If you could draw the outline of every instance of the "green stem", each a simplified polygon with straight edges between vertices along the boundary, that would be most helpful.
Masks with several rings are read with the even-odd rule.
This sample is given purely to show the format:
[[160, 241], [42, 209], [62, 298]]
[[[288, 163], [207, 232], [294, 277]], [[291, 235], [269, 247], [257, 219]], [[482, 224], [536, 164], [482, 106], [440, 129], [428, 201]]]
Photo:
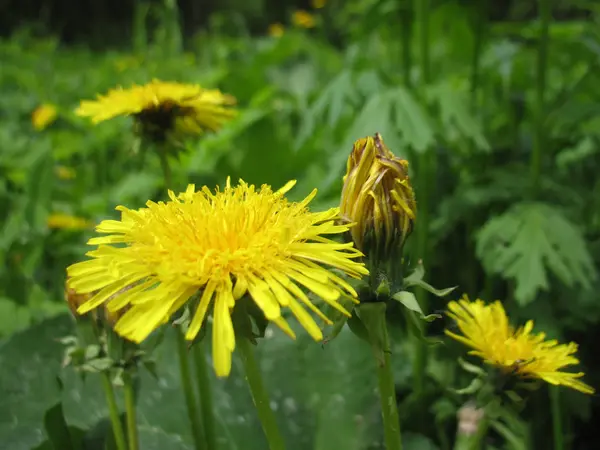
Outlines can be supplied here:
[[412, 64], [411, 41], [412, 8], [411, 0], [402, 0], [400, 7], [401, 34], [402, 44], [402, 60], [403, 68], [402, 66], [404, 83], [406, 87], [411, 87], [411, 70]]
[[547, 70], [547, 59], [549, 39], [549, 26], [551, 19], [551, 0], [538, 0], [539, 6], [539, 11], [541, 23], [538, 47], [536, 75], [537, 80], [536, 87], [535, 136], [530, 163], [530, 172], [532, 187], [532, 196], [536, 195], [539, 188], [541, 169], [542, 154], [544, 146], [545, 91]]
[[271, 410], [269, 398], [263, 384], [259, 368], [257, 364], [251, 342], [246, 337], [240, 337], [237, 342], [244, 367], [247, 381], [251, 391], [252, 396], [255, 406], [269, 445], [269, 450], [285, 450], [284, 442], [277, 425], [275, 416]]
[[172, 189], [172, 174], [170, 166], [168, 160], [166, 149], [162, 148], [158, 148], [158, 153], [160, 160], [161, 166], [163, 173], [165, 184], [166, 189]]
[[115, 396], [111, 381], [108, 374], [105, 372], [101, 372], [100, 374], [107, 403], [109, 410], [109, 414], [115, 439], [117, 450], [127, 450], [127, 446], [124, 432], [115, 398]]
[[394, 379], [391, 364], [389, 335], [384, 321], [383, 330], [383, 337], [384, 339], [383, 348], [388, 350], [383, 351], [383, 365], [379, 359], [377, 365], [378, 385], [380, 396], [382, 415], [383, 419], [386, 450], [401, 450], [402, 446], [399, 415], [398, 413]]
[[560, 387], [550, 386], [549, 390], [550, 395], [553, 430], [554, 450], [565, 450], [563, 428], [563, 423], [561, 407], [560, 396]]
[[178, 329], [177, 336], [177, 347], [180, 364], [180, 368], [181, 382], [191, 427], [196, 450], [202, 450], [205, 446], [205, 442], [201, 427], [201, 423], [199, 419], [199, 413], [197, 407], [196, 397], [194, 391], [190, 371], [189, 354], [183, 333]]
[[[416, 256], [423, 260], [427, 260], [429, 217], [429, 189], [431, 184], [430, 179], [432, 161], [429, 148], [418, 155], [416, 178], [417, 182], [419, 207], [416, 223], [416, 237], [417, 241]], [[418, 23], [420, 32], [419, 39], [420, 58], [422, 82], [422, 88], [425, 89], [430, 80], [429, 41], [429, 7], [430, 0], [416, 0], [415, 9], [416, 23]], [[413, 385], [415, 398], [419, 399], [423, 396], [425, 374], [428, 357], [428, 350], [424, 342], [415, 338], [415, 356], [413, 360]], [[427, 310], [427, 294], [424, 290], [419, 288], [416, 292], [417, 301], [423, 310]]]
[[129, 445], [129, 450], [138, 450], [139, 448], [137, 427], [136, 414], [136, 401], [135, 397], [133, 379], [130, 374], [125, 374], [124, 379], [124, 390], [127, 425], [127, 433]]
[[453, 450], [481, 450], [483, 447], [483, 443], [484, 439], [487, 434], [488, 426], [487, 420], [483, 419], [480, 423], [478, 428], [475, 434], [469, 435], [462, 433], [458, 433], [456, 441]]
[[206, 442], [208, 450], [213, 450], [217, 448], [214, 419], [213, 408], [211, 385], [211, 381], [209, 375], [209, 369], [206, 360], [204, 342], [199, 342], [193, 346], [193, 355], [195, 364], [197, 385], [200, 398], [200, 404], [201, 414]]

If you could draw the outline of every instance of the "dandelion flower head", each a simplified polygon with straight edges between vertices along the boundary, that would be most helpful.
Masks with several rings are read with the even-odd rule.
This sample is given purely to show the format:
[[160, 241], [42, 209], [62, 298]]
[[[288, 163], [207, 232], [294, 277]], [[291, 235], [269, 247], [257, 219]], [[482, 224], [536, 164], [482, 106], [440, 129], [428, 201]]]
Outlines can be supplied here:
[[[69, 266], [70, 287], [79, 293], [100, 291], [77, 310], [82, 314], [105, 303], [109, 312], [129, 307], [116, 324], [115, 331], [129, 340], [139, 343], [185, 304], [196, 305], [185, 338], [192, 341], [200, 331], [208, 312], [212, 310], [212, 337], [213, 363], [218, 376], [227, 376], [231, 368], [231, 355], [235, 347], [235, 334], [231, 314], [236, 302], [247, 294], [268, 319], [293, 338], [294, 333], [282, 315], [282, 308], [288, 309], [315, 340], [322, 340], [322, 332], [309, 311], [327, 323], [331, 323], [309, 298], [306, 291], [311, 292], [344, 314], [349, 315], [340, 302], [340, 297], [355, 299], [357, 294], [347, 281], [334, 273], [333, 268], [351, 277], [359, 278], [368, 273], [363, 264], [354, 261], [363, 255], [351, 245], [333, 241], [328, 236], [347, 232], [348, 226], [336, 224], [340, 212], [335, 208], [322, 212], [310, 212], [307, 207], [316, 194], [315, 190], [301, 202], [289, 202], [284, 195], [296, 182], [290, 182], [276, 192], [266, 185], [258, 189], [241, 181], [233, 188], [228, 179], [225, 189], [213, 192], [206, 187], [197, 192], [192, 184], [179, 196], [169, 191], [170, 201], [157, 203], [149, 201], [144, 209], [132, 210], [119, 205], [122, 220], [105, 220], [98, 225], [97, 231], [108, 236], [92, 238], [87, 244], [99, 246], [88, 254], [92, 259]], [[110, 298], [126, 286], [133, 288]]]
[[34, 128], [38, 131], [42, 131], [56, 120], [58, 113], [57, 109], [54, 105], [50, 104], [42, 104], [35, 109], [32, 113], [31, 117], [31, 121]]
[[144, 85], [135, 85], [126, 89], [120, 87], [112, 90], [92, 101], [86, 100], [82, 101], [76, 111], [77, 116], [90, 117], [94, 124], [120, 116], [133, 116], [140, 127], [142, 134], [160, 140], [164, 139], [168, 133], [175, 131], [186, 134], [200, 134], [207, 130], [216, 131], [237, 114], [230, 106], [235, 104], [235, 98], [219, 91], [205, 89], [198, 85], [154, 80]]
[[510, 325], [502, 303], [498, 301], [486, 305], [482, 300], [470, 301], [465, 295], [459, 302], [453, 301], [448, 304], [448, 315], [456, 321], [461, 334], [446, 330], [447, 335], [473, 349], [470, 353], [483, 359], [486, 363], [496, 366], [508, 373], [514, 373], [525, 378], [541, 379], [553, 385], [566, 386], [587, 394], [593, 394], [595, 389], [580, 380], [584, 373], [580, 372], [575, 373], [561, 371], [565, 367], [578, 364], [579, 360], [574, 356], [578, 348], [576, 343], [560, 344], [555, 340], [547, 340], [544, 333], [532, 333], [534, 324], [530, 319], [523, 327], [515, 329]]

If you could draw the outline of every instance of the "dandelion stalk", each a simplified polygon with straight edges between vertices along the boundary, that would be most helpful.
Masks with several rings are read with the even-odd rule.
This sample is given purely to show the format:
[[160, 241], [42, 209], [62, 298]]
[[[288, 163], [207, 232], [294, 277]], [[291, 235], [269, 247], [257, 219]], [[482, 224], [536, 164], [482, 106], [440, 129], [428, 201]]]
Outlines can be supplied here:
[[565, 450], [563, 427], [563, 420], [560, 399], [560, 388], [555, 386], [550, 386], [549, 390], [551, 405], [551, 411], [553, 430], [554, 450]]
[[172, 189], [172, 174], [170, 166], [168, 160], [166, 149], [162, 148], [158, 148], [158, 153], [160, 160], [161, 168], [162, 170], [166, 188], [168, 189]]
[[130, 374], [124, 374], [124, 391], [126, 414], [127, 430], [127, 434], [129, 445], [129, 450], [138, 450], [139, 448], [137, 427], [136, 414], [136, 406], [133, 380]]
[[109, 410], [109, 414], [115, 439], [117, 450], [127, 450], [127, 446], [123, 427], [121, 422], [113, 388], [108, 373], [104, 371], [100, 373], [103, 388]]
[[[395, 386], [391, 364], [391, 359], [389, 350], [382, 351], [383, 357], [383, 361], [378, 361], [377, 369], [378, 381], [378, 385], [380, 396], [382, 414], [384, 425], [384, 431], [386, 447], [387, 450], [401, 450], [402, 446], [399, 415], [398, 413]], [[383, 346], [384, 349], [390, 349], [390, 344], [389, 335], [384, 320], [383, 325], [382, 335], [384, 339]]]
[[250, 388], [253, 400], [258, 412], [259, 417], [269, 445], [269, 450], [284, 450], [285, 447], [283, 439], [279, 431], [273, 411], [271, 410], [269, 398], [263, 383], [259, 368], [257, 364], [251, 342], [245, 337], [240, 337], [237, 341], [237, 345], [240, 352], [246, 375], [246, 380]]
[[201, 450], [205, 448], [205, 440], [201, 428], [196, 398], [190, 373], [189, 354], [185, 339], [183, 333], [177, 329], [177, 347], [180, 364], [180, 368], [181, 382], [184, 394], [188, 416], [189, 418], [196, 450]]
[[537, 73], [536, 91], [535, 136], [530, 162], [530, 172], [532, 187], [532, 194], [535, 196], [539, 187], [541, 168], [542, 153], [544, 146], [544, 137], [546, 132], [544, 128], [545, 109], [545, 93], [547, 65], [547, 59], [549, 39], [549, 26], [551, 19], [551, 0], [539, 0], [539, 10], [541, 25], [538, 46], [536, 75]]
[[209, 376], [205, 353], [205, 347], [203, 342], [199, 342], [193, 346], [193, 356], [195, 364], [197, 385], [200, 398], [200, 406], [206, 444], [208, 450], [213, 450], [217, 448], [214, 421], [211, 382]]
[[[416, 178], [418, 185], [419, 217], [416, 223], [417, 257], [426, 260], [428, 247], [429, 211], [429, 200], [430, 188], [433, 170], [430, 149], [419, 153]], [[430, 79], [429, 46], [429, 0], [418, 0], [415, 9], [416, 20], [420, 28], [419, 44], [420, 54], [422, 87], [425, 88]], [[427, 365], [428, 355], [426, 344], [419, 339], [415, 339], [415, 354], [413, 362], [413, 380], [414, 394], [417, 399], [423, 396], [425, 374]], [[423, 310], [427, 310], [427, 295], [423, 289], [416, 289], [417, 300]]]

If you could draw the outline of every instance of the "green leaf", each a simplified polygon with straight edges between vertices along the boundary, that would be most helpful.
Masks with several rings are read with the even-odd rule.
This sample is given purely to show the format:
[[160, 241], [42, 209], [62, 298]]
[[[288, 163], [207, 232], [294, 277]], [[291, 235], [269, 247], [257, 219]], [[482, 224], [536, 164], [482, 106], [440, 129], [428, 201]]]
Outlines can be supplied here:
[[515, 299], [523, 305], [533, 301], [540, 290], [549, 290], [549, 285], [547, 272], [549, 271], [568, 286], [580, 285], [586, 289], [590, 288], [591, 282], [598, 277], [592, 259], [581, 231], [553, 206], [541, 203], [524, 203], [516, 205], [503, 214], [489, 220], [477, 235], [477, 254], [488, 272], [497, 274], [516, 281]]
[[422, 310], [414, 294], [410, 292], [406, 291], [401, 291], [391, 296], [396, 300], [410, 310], [418, 314], [424, 321], [430, 322], [443, 316], [436, 314], [425, 315]]
[[55, 450], [76, 450], [81, 448], [81, 442], [75, 442], [71, 436], [71, 432], [65, 420], [62, 406], [62, 402], [58, 402], [47, 410], [44, 416], [44, 426], [50, 442]]
[[414, 271], [408, 276], [404, 280], [404, 288], [415, 286], [420, 287], [428, 292], [440, 297], [446, 296], [456, 289], [457, 286], [443, 289], [437, 289], [432, 286], [423, 280], [424, 275], [425, 273], [422, 261], [419, 261]]

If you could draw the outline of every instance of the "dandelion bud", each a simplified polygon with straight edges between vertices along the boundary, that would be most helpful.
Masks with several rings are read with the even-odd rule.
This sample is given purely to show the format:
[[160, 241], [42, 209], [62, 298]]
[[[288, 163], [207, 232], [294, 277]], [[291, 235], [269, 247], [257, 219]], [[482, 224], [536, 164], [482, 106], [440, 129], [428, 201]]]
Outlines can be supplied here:
[[396, 157], [385, 145], [381, 136], [377, 134], [373, 137], [362, 138], [355, 142], [352, 152], [348, 160], [341, 200], [341, 213], [345, 220], [354, 223], [351, 229], [351, 235], [355, 244], [368, 258], [372, 263], [378, 266], [393, 259], [400, 260], [403, 245], [412, 230], [416, 215], [416, 206], [413, 189], [410, 184], [408, 174], [408, 161]]

